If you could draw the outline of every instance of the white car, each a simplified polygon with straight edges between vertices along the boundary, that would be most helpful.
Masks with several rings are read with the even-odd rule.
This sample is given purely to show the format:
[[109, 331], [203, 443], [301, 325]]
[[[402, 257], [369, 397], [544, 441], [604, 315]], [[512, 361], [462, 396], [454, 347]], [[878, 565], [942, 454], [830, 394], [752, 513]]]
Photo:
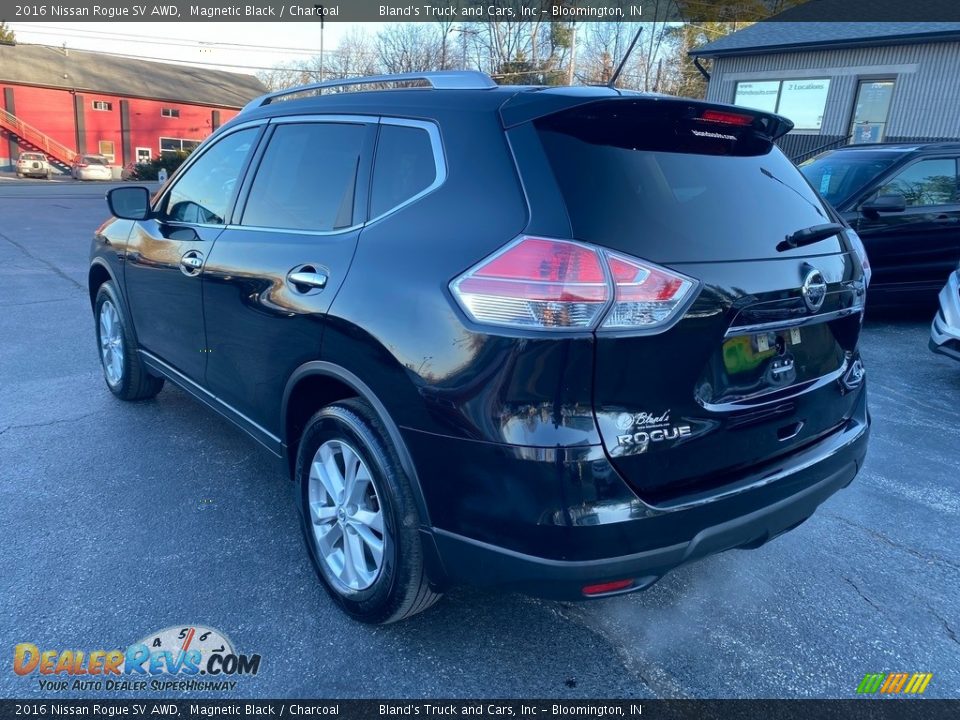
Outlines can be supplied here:
[[104, 155], [88, 154], [83, 154], [76, 157], [73, 162], [71, 170], [72, 177], [77, 180], [112, 180], [112, 171], [109, 165], [109, 160]]
[[957, 270], [952, 274], [939, 296], [940, 308], [932, 323], [930, 343], [930, 350], [960, 360], [960, 265]]
[[49, 179], [51, 175], [51, 168], [46, 156], [42, 153], [36, 152], [22, 152], [19, 157], [16, 164], [16, 171], [17, 177], [40, 177]]

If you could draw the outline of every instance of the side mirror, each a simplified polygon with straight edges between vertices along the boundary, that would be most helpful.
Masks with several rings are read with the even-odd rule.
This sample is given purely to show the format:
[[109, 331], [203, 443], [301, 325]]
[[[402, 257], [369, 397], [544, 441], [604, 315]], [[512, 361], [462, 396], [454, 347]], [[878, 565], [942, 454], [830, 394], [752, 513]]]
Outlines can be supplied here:
[[873, 214], [903, 212], [906, 208], [906, 199], [904, 195], [897, 193], [881, 195], [861, 205], [861, 212]]
[[117, 218], [132, 220], [144, 220], [151, 217], [150, 198], [150, 193], [147, 188], [139, 186], [125, 187], [115, 188], [108, 191], [106, 197], [110, 212]]

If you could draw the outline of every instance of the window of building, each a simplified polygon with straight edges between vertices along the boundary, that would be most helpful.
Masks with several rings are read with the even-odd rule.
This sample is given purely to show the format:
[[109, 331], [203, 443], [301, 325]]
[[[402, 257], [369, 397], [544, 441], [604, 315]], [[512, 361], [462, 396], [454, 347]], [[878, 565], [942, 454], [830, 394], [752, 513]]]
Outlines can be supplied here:
[[894, 86], [894, 80], [872, 80], [859, 82], [856, 102], [850, 128], [851, 144], [875, 143], [882, 142], [886, 134], [886, 127]]
[[334, 123], [283, 124], [276, 128], [257, 171], [243, 215], [242, 224], [252, 226], [317, 231], [330, 231], [351, 226], [353, 221], [356, 185], [367, 126], [360, 124]]
[[753, 81], [749, 82], [737, 82], [734, 103], [737, 105], [767, 112], [776, 112], [781, 83], [777, 81]]
[[829, 78], [775, 81], [760, 81], [738, 82], [736, 86], [734, 104], [762, 111], [778, 113], [793, 121], [796, 130], [817, 130], [821, 129], [830, 84]]
[[201, 141], [197, 140], [174, 138], [160, 137], [160, 151], [161, 155], [183, 152], [189, 153], [199, 145]]
[[93, 110], [102, 111], [112, 111], [112, 102], [102, 101], [92, 101], [92, 106]]
[[259, 132], [259, 128], [248, 128], [227, 135], [211, 147], [179, 177], [164, 202], [164, 214], [167, 219], [196, 224], [223, 224], [244, 162]]
[[919, 161], [909, 166], [882, 187], [878, 194], [900, 194], [904, 196], [908, 207], [947, 205], [957, 202], [958, 183], [957, 162], [954, 158], [940, 158]]
[[163, 117], [174, 118], [180, 118], [180, 110], [176, 108], [161, 108], [161, 114]]
[[416, 127], [382, 124], [378, 141], [371, 192], [371, 216], [376, 217], [400, 205], [429, 187], [436, 178], [436, 163], [429, 133], [424, 129]]
[[115, 161], [115, 146], [113, 141], [100, 140], [98, 144], [99, 148], [99, 154], [105, 156], [111, 163]]

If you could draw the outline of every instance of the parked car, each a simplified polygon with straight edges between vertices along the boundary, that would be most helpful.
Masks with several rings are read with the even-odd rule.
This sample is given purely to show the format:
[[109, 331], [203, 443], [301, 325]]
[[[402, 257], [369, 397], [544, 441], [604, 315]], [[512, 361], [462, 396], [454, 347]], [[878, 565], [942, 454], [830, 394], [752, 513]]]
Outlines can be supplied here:
[[41, 177], [49, 180], [51, 176], [51, 167], [45, 154], [37, 152], [22, 152], [19, 157], [16, 164], [16, 173], [17, 177]]
[[824, 153], [802, 166], [801, 170], [807, 178], [857, 232], [865, 244], [873, 274], [869, 293], [871, 306], [933, 305], [945, 277], [960, 261], [960, 197], [958, 193], [958, 163], [960, 159], [960, 143], [933, 143], [929, 144], [890, 144], [854, 145]]
[[[261, 442], [293, 477], [308, 550], [324, 585], [343, 610], [366, 622], [388, 622], [422, 611], [452, 583], [497, 584], [552, 598], [589, 599], [647, 588], [675, 566], [730, 548], [754, 548], [799, 525], [828, 497], [852, 481], [865, 456], [869, 428], [864, 371], [858, 349], [866, 282], [860, 247], [773, 141], [792, 127], [780, 116], [698, 101], [592, 88], [499, 87], [481, 73], [453, 72], [333, 82], [264, 96], [204, 142], [152, 200], [147, 188], [127, 185], [107, 193], [112, 214], [92, 240], [89, 289], [106, 385], [121, 400], [153, 398], [169, 379]], [[360, 89], [275, 102], [287, 93], [332, 86]], [[430, 87], [363, 90], [413, 80]]]
[[932, 324], [931, 331], [930, 348], [935, 352], [960, 360], [960, 264], [950, 276], [947, 283], [940, 292], [939, 299], [940, 306]]
[[73, 160], [71, 171], [72, 177], [77, 180], [112, 180], [112, 171], [110, 167], [108, 158], [102, 155], [88, 154], [80, 154]]

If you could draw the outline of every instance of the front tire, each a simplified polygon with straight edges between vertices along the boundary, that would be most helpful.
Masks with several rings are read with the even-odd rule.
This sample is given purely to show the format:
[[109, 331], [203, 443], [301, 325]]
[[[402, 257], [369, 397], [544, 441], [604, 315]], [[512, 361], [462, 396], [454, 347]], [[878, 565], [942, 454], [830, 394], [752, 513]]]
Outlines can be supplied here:
[[163, 388], [164, 380], [149, 374], [142, 363], [133, 334], [126, 325], [118, 294], [111, 281], [102, 284], [98, 290], [95, 303], [96, 335], [105, 382], [113, 394], [125, 401], [134, 401], [152, 398]]
[[364, 623], [383, 624], [398, 621], [427, 609], [441, 597], [431, 589], [426, 575], [419, 528], [420, 520], [409, 481], [387, 433], [369, 403], [351, 398], [323, 408], [310, 419], [299, 442], [295, 474], [304, 536], [317, 573], [332, 598], [348, 614]]

